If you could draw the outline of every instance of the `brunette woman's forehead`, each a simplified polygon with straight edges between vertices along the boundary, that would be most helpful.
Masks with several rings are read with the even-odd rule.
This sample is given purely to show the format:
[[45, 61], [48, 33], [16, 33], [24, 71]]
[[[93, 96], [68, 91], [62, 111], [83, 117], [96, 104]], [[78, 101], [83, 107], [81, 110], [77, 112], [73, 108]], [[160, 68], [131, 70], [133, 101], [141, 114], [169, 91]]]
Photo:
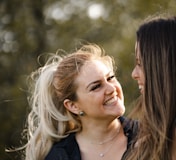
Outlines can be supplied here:
[[140, 56], [140, 48], [139, 41], [136, 41], [135, 46], [135, 54], [136, 58], [138, 58], [139, 60]]
[[137, 40], [135, 43], [135, 56], [137, 54], [138, 42]]

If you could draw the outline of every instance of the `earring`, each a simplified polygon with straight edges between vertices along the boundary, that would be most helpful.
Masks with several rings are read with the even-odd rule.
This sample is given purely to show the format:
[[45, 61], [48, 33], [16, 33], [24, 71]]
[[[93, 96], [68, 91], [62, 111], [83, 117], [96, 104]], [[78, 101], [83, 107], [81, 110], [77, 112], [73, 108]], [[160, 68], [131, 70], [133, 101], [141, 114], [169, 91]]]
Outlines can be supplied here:
[[85, 115], [83, 111], [80, 111], [79, 114], [80, 116], [84, 116]]

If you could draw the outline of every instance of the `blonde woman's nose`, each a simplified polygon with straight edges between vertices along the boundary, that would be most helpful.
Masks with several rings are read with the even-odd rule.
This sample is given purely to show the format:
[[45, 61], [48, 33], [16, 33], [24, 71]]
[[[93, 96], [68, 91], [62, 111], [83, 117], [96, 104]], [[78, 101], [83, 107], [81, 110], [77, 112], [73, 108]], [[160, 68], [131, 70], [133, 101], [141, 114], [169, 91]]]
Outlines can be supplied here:
[[106, 85], [106, 94], [110, 94], [114, 92], [115, 91], [115, 87], [114, 84], [110, 83], [107, 82]]

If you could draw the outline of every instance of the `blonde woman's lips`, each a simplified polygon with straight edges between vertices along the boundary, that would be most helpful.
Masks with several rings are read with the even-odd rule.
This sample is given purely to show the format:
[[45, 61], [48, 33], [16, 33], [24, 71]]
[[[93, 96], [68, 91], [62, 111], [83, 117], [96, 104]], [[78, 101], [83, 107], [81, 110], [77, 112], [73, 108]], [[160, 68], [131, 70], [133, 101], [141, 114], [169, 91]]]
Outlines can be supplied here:
[[111, 105], [117, 102], [118, 100], [117, 96], [113, 97], [109, 99], [106, 101], [105, 101], [104, 105]]

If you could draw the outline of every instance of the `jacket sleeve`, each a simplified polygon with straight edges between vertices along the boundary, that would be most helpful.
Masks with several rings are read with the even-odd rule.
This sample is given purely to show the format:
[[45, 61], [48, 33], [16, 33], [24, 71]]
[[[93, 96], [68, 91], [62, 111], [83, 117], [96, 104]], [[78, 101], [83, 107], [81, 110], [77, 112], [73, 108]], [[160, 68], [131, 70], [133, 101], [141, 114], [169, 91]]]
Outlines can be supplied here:
[[81, 157], [79, 147], [76, 141], [75, 137], [75, 133], [72, 133], [67, 137], [58, 142], [55, 142], [52, 147], [45, 159], [46, 160], [81, 160]]

